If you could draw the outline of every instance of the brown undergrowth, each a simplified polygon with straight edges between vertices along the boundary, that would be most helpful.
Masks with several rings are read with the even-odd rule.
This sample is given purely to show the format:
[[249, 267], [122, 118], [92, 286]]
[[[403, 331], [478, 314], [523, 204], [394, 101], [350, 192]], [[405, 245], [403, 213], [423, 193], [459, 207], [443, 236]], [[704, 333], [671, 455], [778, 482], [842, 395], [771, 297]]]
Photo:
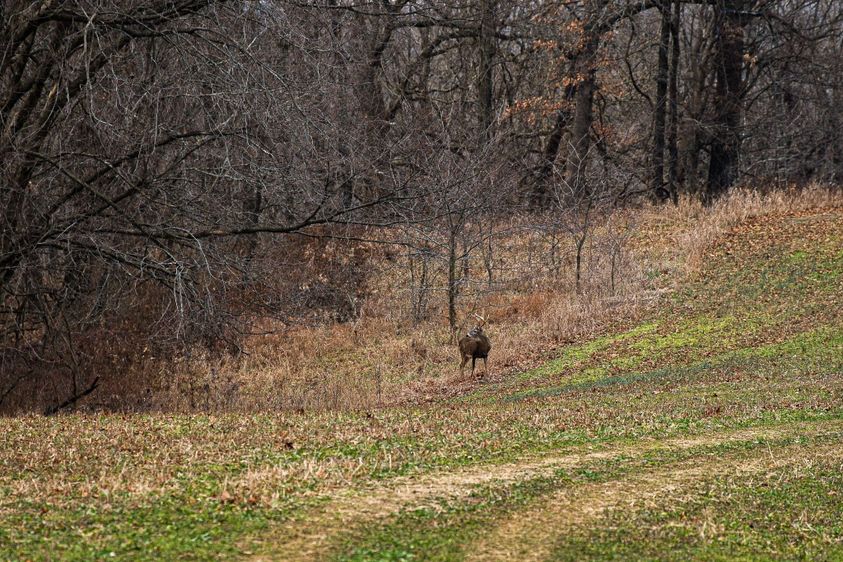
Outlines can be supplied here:
[[[556, 348], [633, 326], [652, 311], [679, 281], [699, 269], [711, 244], [751, 218], [774, 221], [781, 215], [843, 207], [841, 191], [816, 187], [799, 191], [777, 191], [765, 194], [751, 190], [738, 190], [708, 209], [687, 198], [677, 206], [645, 206], [606, 214], [588, 236], [581, 289], [575, 290], [572, 239], [568, 233], [537, 227], [545, 222], [531, 216], [495, 225], [490, 252], [475, 252], [462, 266], [466, 272], [458, 304], [464, 330], [474, 312], [485, 314], [493, 343], [488, 380], [500, 380], [545, 361]], [[414, 291], [408, 256], [385, 252], [372, 254], [367, 299], [358, 302], [357, 318], [347, 322], [305, 326], [285, 325], [266, 319], [257, 321], [240, 357], [212, 358], [203, 353], [168, 358], [144, 365], [145, 373], [136, 379], [155, 381], [143, 390], [146, 408], [169, 411], [361, 410], [406, 403], [421, 403], [463, 394], [479, 384], [467, 374], [459, 376], [453, 335], [448, 327], [445, 293], [445, 268], [432, 262], [428, 281], [429, 299], [424, 320], [414, 321], [411, 307]]]

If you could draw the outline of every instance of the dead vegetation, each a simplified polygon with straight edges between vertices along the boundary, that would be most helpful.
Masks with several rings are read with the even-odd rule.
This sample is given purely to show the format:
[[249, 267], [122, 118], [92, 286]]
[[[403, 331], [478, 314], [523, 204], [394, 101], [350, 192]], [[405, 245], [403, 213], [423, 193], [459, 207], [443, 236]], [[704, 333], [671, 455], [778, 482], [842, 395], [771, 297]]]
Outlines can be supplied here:
[[[447, 262], [429, 258], [421, 279], [418, 251], [396, 251], [397, 245], [331, 240], [326, 245], [304, 244], [278, 257], [281, 263], [299, 264], [296, 275], [279, 276], [283, 283], [266, 289], [268, 298], [309, 282], [315, 300], [299, 303], [298, 321], [256, 316], [249, 323], [252, 333], [240, 348], [216, 350], [200, 345], [156, 355], [149, 347], [129, 353], [138, 337], [126, 318], [124, 338], [103, 334], [95, 338], [101, 387], [78, 404], [83, 409], [186, 411], [362, 410], [398, 404], [426, 402], [464, 393], [477, 383], [470, 377], [459, 376], [459, 353], [447, 319]], [[685, 277], [701, 267], [707, 247], [745, 219], [842, 206], [841, 191], [817, 186], [792, 192], [739, 190], [708, 208], [688, 197], [677, 206], [646, 206], [614, 210], [593, 221], [584, 245], [582, 273], [578, 291], [574, 264], [577, 240], [546, 217], [526, 216], [494, 225], [483, 245], [467, 252], [460, 264], [459, 310], [463, 334], [476, 311], [488, 319], [488, 333], [496, 344], [489, 380], [496, 381], [543, 361], [553, 349], [632, 325]], [[378, 233], [381, 241], [394, 240], [400, 233]], [[327, 310], [347, 310], [344, 317], [330, 317]]]
[[[565, 505], [583, 506], [585, 529], [554, 511], [548, 517], [573, 533], [585, 533], [613, 514], [602, 507], [636, 515], [641, 504], [607, 503], [608, 494], [654, 505], [659, 512], [678, 496], [670, 490], [672, 469], [711, 467], [710, 473], [680, 473], [681, 485], [722, 485], [718, 478], [740, 473], [745, 459], [754, 466], [798, 448], [806, 455], [839, 457], [840, 404], [839, 251], [841, 209], [824, 208], [755, 217], [728, 228], [706, 252], [703, 267], [663, 299], [632, 328], [559, 348], [540, 368], [478, 386], [467, 380], [453, 390], [432, 374], [426, 393], [437, 403], [356, 411], [314, 411], [242, 414], [22, 416], [6, 420], [0, 439], [5, 547], [18, 559], [36, 558], [49, 551], [68, 558], [88, 559], [113, 552], [128, 557], [151, 544], [160, 558], [176, 558], [203, 545], [206, 556], [286, 552], [290, 544], [301, 545], [301, 552], [385, 552], [394, 542], [423, 553], [433, 544], [441, 552], [470, 551], [494, 531], [506, 535], [509, 516], [545, 505], [545, 498], [563, 498]], [[314, 334], [373, 352], [420, 336], [411, 326], [374, 340], [364, 316], [358, 324], [324, 326], [291, 330], [302, 355], [313, 349]], [[558, 538], [523, 534], [515, 526], [512, 547], [552, 548]], [[459, 366], [444, 319], [442, 329], [443, 369]], [[266, 386], [279, 382], [272, 378], [272, 347], [266, 348]], [[787, 530], [773, 529], [767, 536], [791, 540]], [[353, 392], [337, 376], [337, 392]], [[203, 359], [194, 357], [197, 376], [202, 376]], [[268, 345], [282, 341], [280, 333], [265, 338]], [[808, 497], [793, 513], [817, 502]], [[469, 390], [452, 401], [439, 398]], [[654, 291], [670, 289], [662, 278]], [[149, 533], [134, 536], [134, 528], [150, 529]], [[543, 312], [531, 316], [537, 327]], [[505, 324], [517, 336], [517, 323]], [[826, 530], [820, 540], [838, 536]]]
[[[652, 206], [616, 211], [603, 217], [587, 238], [582, 287], [578, 294], [573, 276], [573, 242], [558, 232], [552, 237], [525, 220], [497, 226], [493, 245], [493, 283], [488, 283], [487, 256], [480, 252], [466, 260], [460, 304], [466, 324], [474, 311], [483, 311], [495, 347], [491, 379], [496, 380], [540, 362], [553, 349], [632, 325], [679, 281], [699, 268], [710, 244], [750, 217], [775, 217], [782, 214], [843, 206], [840, 191], [815, 187], [805, 190], [764, 194], [752, 190], [737, 191], [708, 209], [693, 199], [683, 199], [678, 206]], [[469, 377], [459, 376], [459, 356], [448, 326], [444, 287], [447, 271], [433, 263], [426, 272], [430, 297], [425, 321], [414, 321], [410, 255], [370, 251], [369, 291], [353, 321], [284, 326], [268, 319], [254, 324], [259, 333], [247, 339], [244, 356], [216, 360], [204, 354], [169, 359], [158, 364], [160, 386], [149, 390], [149, 407], [167, 410], [279, 410], [366, 409], [409, 402], [424, 402], [464, 392], [476, 383]]]

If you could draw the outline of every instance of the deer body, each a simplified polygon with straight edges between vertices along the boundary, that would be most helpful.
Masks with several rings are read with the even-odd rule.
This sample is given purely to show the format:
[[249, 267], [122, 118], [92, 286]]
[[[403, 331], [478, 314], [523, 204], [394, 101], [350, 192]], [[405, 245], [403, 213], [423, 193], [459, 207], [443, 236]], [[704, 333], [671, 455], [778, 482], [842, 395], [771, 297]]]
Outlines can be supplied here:
[[459, 346], [461, 357], [460, 373], [461, 375], [468, 360], [472, 359], [472, 376], [474, 373], [477, 358], [482, 358], [484, 363], [484, 376], [488, 371], [487, 362], [488, 354], [491, 348], [491, 343], [489, 339], [485, 334], [482, 327], [485, 322], [482, 317], [478, 317], [481, 323], [477, 325], [466, 335], [459, 340]]

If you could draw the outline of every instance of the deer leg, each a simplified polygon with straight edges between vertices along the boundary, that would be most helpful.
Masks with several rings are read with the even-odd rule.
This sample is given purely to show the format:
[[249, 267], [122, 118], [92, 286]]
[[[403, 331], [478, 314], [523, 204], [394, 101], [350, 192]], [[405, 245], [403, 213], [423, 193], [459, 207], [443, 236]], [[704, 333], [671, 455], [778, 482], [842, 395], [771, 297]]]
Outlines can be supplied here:
[[484, 377], [488, 375], [488, 373], [487, 358], [485, 357], [483, 358], [484, 366]]
[[462, 359], [460, 366], [460, 375], [462, 375], [465, 366], [467, 362], [468, 358], [468, 357], [464, 355], [463, 354]]
[[476, 361], [476, 357], [472, 357], [472, 369], [471, 373], [472, 377], [474, 376], [475, 366]]

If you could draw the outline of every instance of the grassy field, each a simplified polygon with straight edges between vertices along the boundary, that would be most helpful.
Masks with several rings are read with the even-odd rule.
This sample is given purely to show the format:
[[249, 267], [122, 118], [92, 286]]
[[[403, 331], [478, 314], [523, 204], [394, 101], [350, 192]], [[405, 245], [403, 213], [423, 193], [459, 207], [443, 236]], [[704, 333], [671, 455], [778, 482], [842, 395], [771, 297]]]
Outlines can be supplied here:
[[753, 218], [740, 223], [708, 249], [697, 272], [650, 308], [636, 324], [557, 349], [548, 362], [421, 405], [404, 405], [367, 411], [260, 415], [73, 415], [0, 419], [0, 560], [168, 559], [353, 560], [786, 559], [843, 560], [843, 209], [829, 208]]

